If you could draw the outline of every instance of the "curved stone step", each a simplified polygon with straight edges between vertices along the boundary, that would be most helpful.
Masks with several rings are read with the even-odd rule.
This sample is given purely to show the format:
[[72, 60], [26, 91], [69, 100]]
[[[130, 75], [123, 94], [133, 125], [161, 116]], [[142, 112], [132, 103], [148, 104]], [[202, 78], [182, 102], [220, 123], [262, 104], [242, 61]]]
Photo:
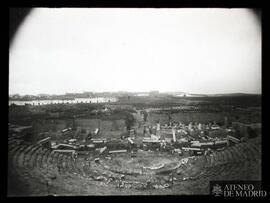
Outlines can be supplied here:
[[241, 152], [242, 158], [249, 159], [257, 156], [258, 155], [258, 151], [256, 151], [256, 148], [255, 150], [251, 143], [245, 143], [247, 142], [243, 143], [242, 144], [242, 150]]
[[201, 175], [200, 176], [200, 177], [209, 179], [210, 180], [215, 180], [218, 173], [219, 173], [216, 168], [217, 167], [210, 166], [209, 164], [209, 166], [205, 168], [205, 172]]
[[215, 165], [213, 166], [218, 165], [218, 161], [219, 153], [217, 152], [215, 152], [213, 156], [213, 161], [214, 159], [213, 165]]
[[38, 152], [38, 154], [36, 158], [36, 164], [35, 169], [38, 170], [39, 174], [42, 174], [42, 176], [47, 177], [49, 172], [50, 172], [50, 168], [46, 167], [45, 168], [45, 163], [43, 162], [44, 156], [45, 158], [45, 155], [49, 149], [45, 148], [41, 147], [43, 148]]
[[[120, 176], [118, 175], [120, 174], [107, 169], [102, 165], [101, 166], [103, 170], [105, 170], [108, 175], [106, 176], [110, 177], [111, 176], [116, 177]], [[138, 171], [137, 170], [133, 172], [134, 174], [137, 173], [138, 175]], [[90, 166], [90, 163], [87, 165]], [[90, 168], [91, 170], [91, 167]]]
[[242, 158], [241, 155], [241, 149], [239, 145], [235, 145], [232, 150], [233, 150], [235, 157], [236, 160], [240, 160], [238, 159]]
[[20, 146], [20, 147], [15, 153], [12, 158], [13, 160], [13, 167], [14, 165], [17, 169], [18, 165], [18, 158], [24, 149], [28, 147], [27, 145], [24, 145]]
[[217, 151], [216, 153], [215, 151], [214, 158], [214, 163], [215, 167], [217, 165], [219, 165], [220, 155], [221, 154]]
[[228, 169], [228, 173], [227, 174], [235, 173], [236, 170], [238, 174], [239, 172], [239, 168], [242, 166], [243, 162], [244, 161], [235, 161], [237, 162], [233, 162], [231, 165], [231, 168]]
[[231, 178], [236, 179], [234, 178], [238, 176], [239, 177], [240, 170], [238, 170], [242, 167], [243, 163], [242, 161], [237, 161], [239, 162], [233, 162], [233, 164], [231, 164], [231, 166], [228, 170], [226, 174], [227, 178]]
[[262, 150], [262, 143], [253, 143], [251, 142], [250, 144], [256, 151], [261, 152]]
[[63, 163], [64, 156], [65, 155], [61, 154], [58, 156], [57, 163], [57, 167], [60, 174], [64, 174], [64, 170]]
[[251, 144], [250, 148], [253, 153], [254, 154], [258, 156], [261, 156], [261, 147], [254, 144]]
[[13, 147], [17, 146], [18, 145], [24, 145], [23, 141], [19, 140], [15, 140], [11, 143], [9, 143], [8, 148], [9, 151], [13, 149]]
[[76, 171], [77, 174], [81, 175], [80, 170], [77, 168], [76, 163], [76, 159], [74, 159], [71, 163]]
[[90, 171], [91, 171], [89, 163], [87, 163], [83, 166], [82, 170], [83, 169], [85, 175], [89, 177], [91, 175]]
[[8, 144], [8, 152], [9, 152], [15, 147], [18, 145], [17, 142], [15, 142], [11, 144]]
[[227, 165], [223, 164], [218, 164], [220, 165], [217, 165], [208, 170], [206, 173], [207, 176], [205, 177], [211, 180], [219, 180], [223, 179], [220, 177], [222, 177], [222, 173], [224, 173], [224, 167]]
[[52, 150], [49, 154], [47, 161], [47, 169], [51, 175], [52, 174], [54, 176], [59, 175], [59, 172], [57, 166], [57, 158], [59, 155], [59, 153], [53, 151]]
[[222, 157], [221, 152], [217, 152], [215, 155], [215, 165], [218, 165], [222, 163]]
[[230, 169], [234, 166], [230, 163], [226, 163], [222, 165], [221, 166], [221, 167], [219, 171], [219, 175], [222, 177], [226, 175], [227, 174], [229, 170], [232, 170]]
[[37, 151], [41, 149], [41, 146], [37, 145], [36, 146], [32, 148], [32, 149], [28, 154], [28, 156], [26, 156], [24, 161], [25, 163], [25, 167], [29, 169], [33, 169], [34, 167], [34, 162], [36, 154], [36, 150]]
[[54, 153], [53, 149], [49, 154], [47, 160], [47, 167], [50, 167], [52, 164], [53, 157]]
[[29, 151], [29, 148], [32, 148], [32, 146], [30, 143], [29, 145], [25, 145], [24, 149], [22, 150], [18, 157], [17, 163], [17, 167], [22, 168], [24, 168], [24, 161], [25, 155], [28, 149]]
[[11, 136], [12, 137], [8, 137], [8, 142], [17, 141], [25, 141], [22, 139], [17, 137]]
[[242, 150], [246, 148], [246, 147], [245, 143], [239, 143], [234, 146], [236, 152], [237, 151], [239, 155], [240, 153], [240, 157], [241, 155]]
[[247, 150], [247, 159], [252, 162], [256, 162], [261, 158], [259, 153], [257, 152], [259, 151], [257, 151], [252, 147], [251, 146], [249, 150]]
[[54, 152], [54, 154], [52, 158], [52, 164], [53, 168], [57, 169], [58, 171], [57, 163], [58, 165], [58, 158], [61, 154], [57, 152]]
[[259, 153], [261, 153], [261, 145], [260, 144], [252, 143], [251, 144], [251, 145], [254, 149], [255, 150]]
[[238, 161], [239, 159], [239, 154], [238, 153], [240, 152], [236, 151], [236, 149], [237, 148], [233, 147], [229, 149], [231, 150], [230, 151], [232, 155], [232, 160], [234, 161]]
[[225, 150], [221, 151], [221, 163], [224, 164], [226, 163], [226, 159], [227, 159]]
[[206, 166], [207, 164], [207, 159], [204, 155], [199, 157], [198, 157], [194, 164], [194, 166], [202, 168]]
[[211, 160], [209, 155], [207, 155], [205, 156], [206, 160], [206, 164], [209, 165], [211, 164]]
[[[103, 164], [98, 164], [93, 160], [92, 159], [88, 165], [89, 166], [90, 166], [89, 170], [97, 171], [95, 172], [99, 175], [102, 175], [108, 178], [108, 177], [112, 176], [117, 177], [119, 177], [119, 175], [124, 173], [125, 174], [132, 174], [133, 172], [131, 170], [121, 171], [117, 168], [111, 168], [108, 170], [109, 169], [105, 168]], [[94, 174], [96, 173], [92, 173], [92, 175]], [[182, 173], [184, 171], [183, 169]]]
[[13, 146], [12, 145], [24, 142], [22, 140], [12, 139], [13, 140], [9, 140], [8, 143], [8, 147], [9, 149]]
[[11, 141], [16, 139], [12, 136], [9, 136], [8, 139], [8, 141]]
[[[86, 160], [88, 161], [85, 161], [83, 167], [82, 165], [82, 169], [84, 173], [88, 178], [89, 176], [89, 170], [93, 170], [91, 169], [91, 165], [90, 160]], [[105, 169], [102, 165], [104, 171], [108, 171], [109, 170]]]
[[36, 163], [35, 166], [40, 169], [42, 168], [41, 165], [42, 158], [44, 154], [44, 150], [45, 151], [43, 147], [42, 146], [41, 150], [39, 150], [37, 151], [38, 155], [37, 153]]
[[249, 148], [250, 146], [251, 145], [247, 142], [242, 142], [241, 145], [241, 147], [245, 148]]
[[199, 160], [205, 164], [207, 163], [207, 160], [206, 155], [203, 155], [199, 157]]
[[226, 148], [223, 152], [223, 163], [225, 164], [229, 162], [230, 161], [230, 157], [228, 156], [230, 156], [228, 151]]
[[40, 163], [41, 168], [47, 168], [47, 163], [48, 155], [50, 154], [51, 150], [46, 148], [44, 148], [44, 152], [42, 157], [41, 160], [41, 165]]
[[210, 166], [214, 166], [215, 160], [215, 154], [212, 154], [212, 156], [210, 156]]
[[30, 161], [30, 165], [34, 168], [37, 168], [38, 166], [38, 161], [37, 160], [39, 159], [40, 155], [41, 151], [42, 153], [43, 148], [40, 146], [33, 154]]
[[241, 169], [241, 179], [244, 180], [250, 180], [250, 175], [252, 175], [250, 172], [250, 162], [246, 159], [243, 163], [243, 165]]
[[25, 161], [28, 157], [29, 159], [29, 154], [33, 149], [33, 148], [36, 146], [31, 144], [25, 151], [24, 154], [23, 163], [22, 163], [25, 168], [26, 165]]
[[77, 158], [75, 162], [76, 167], [78, 170], [80, 175], [81, 173], [82, 176], [86, 176], [86, 174], [84, 172], [83, 168], [84, 164], [84, 160], [82, 160], [78, 158]]
[[70, 173], [75, 174], [73, 173], [77, 174], [78, 174], [78, 173], [74, 165], [73, 160], [71, 156], [69, 156], [67, 160], [68, 170], [69, 168]]
[[233, 162], [234, 160], [233, 155], [231, 150], [226, 150], [226, 152], [228, 159], [227, 158], [226, 162]]
[[[92, 177], [94, 173], [92, 172], [96, 169], [92, 168], [92, 160], [94, 163], [93, 159], [89, 159], [91, 160], [87, 160], [83, 166], [82, 168], [84, 172], [84, 174], [88, 177]], [[108, 169], [107, 169], [102, 166], [104, 170], [108, 171]]]
[[67, 173], [68, 173], [67, 159], [67, 156], [65, 155], [63, 155], [62, 160], [61, 166], [62, 168], [62, 173], [66, 174]]
[[22, 145], [20, 144], [17, 145], [10, 150], [9, 149], [8, 155], [11, 159], [12, 158], [16, 152], [20, 149]]
[[[240, 174], [240, 172], [244, 167], [245, 169], [248, 162], [247, 157], [247, 155], [244, 149], [245, 149], [246, 145], [243, 145], [241, 146], [237, 149], [238, 148], [231, 153], [235, 153], [237, 155], [235, 159], [239, 158], [237, 159], [239, 160], [234, 161], [234, 162], [229, 164], [229, 165], [226, 169], [229, 175], [231, 172], [232, 171], [238, 171]], [[240, 148], [243, 148], [241, 151]], [[239, 152], [238, 154], [236, 153]]]

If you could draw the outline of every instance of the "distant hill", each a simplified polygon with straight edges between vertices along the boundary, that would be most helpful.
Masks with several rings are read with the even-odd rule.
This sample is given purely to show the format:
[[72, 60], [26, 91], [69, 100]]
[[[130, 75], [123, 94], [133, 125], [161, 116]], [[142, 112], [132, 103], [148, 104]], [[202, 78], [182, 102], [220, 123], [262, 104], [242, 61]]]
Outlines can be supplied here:
[[232, 93], [216, 94], [196, 94], [185, 92], [177, 92], [177, 93], [173, 95], [179, 97], [185, 97], [183, 96], [190, 97], [226, 97], [243, 96], [259, 96], [262, 94], [257, 94], [241, 93]]
[[256, 94], [242, 93], [226, 93], [224, 94], [207, 94], [207, 96], [217, 97], [224, 96], [259, 96], [262, 94]]
[[173, 94], [175, 95], [173, 96], [181, 97], [185, 97], [183, 96], [190, 97], [207, 97], [207, 95], [203, 94], [195, 94], [184, 92], [178, 92]]

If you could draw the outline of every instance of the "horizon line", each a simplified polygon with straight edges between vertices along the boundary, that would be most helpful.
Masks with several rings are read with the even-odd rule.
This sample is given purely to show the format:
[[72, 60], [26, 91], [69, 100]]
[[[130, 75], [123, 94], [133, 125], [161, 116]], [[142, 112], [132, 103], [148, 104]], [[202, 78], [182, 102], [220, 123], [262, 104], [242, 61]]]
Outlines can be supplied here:
[[202, 95], [218, 95], [235, 94], [245, 94], [256, 95], [260, 95], [263, 93], [256, 93], [240, 92], [236, 92], [218, 93], [197, 93], [181, 91], [161, 91], [157, 90], [143, 91], [126, 91], [121, 90], [117, 91], [88, 91], [74, 92], [56, 93], [45, 93], [29, 94], [25, 94], [17, 93], [9, 94], [9, 96], [17, 95], [22, 96], [37, 96], [42, 95], [42, 94], [51, 96], [55, 95], [59, 96], [58, 95], [75, 94], [93, 93], [146, 93], [157, 92], [158, 94], [171, 93], [180, 93], [185, 94]]

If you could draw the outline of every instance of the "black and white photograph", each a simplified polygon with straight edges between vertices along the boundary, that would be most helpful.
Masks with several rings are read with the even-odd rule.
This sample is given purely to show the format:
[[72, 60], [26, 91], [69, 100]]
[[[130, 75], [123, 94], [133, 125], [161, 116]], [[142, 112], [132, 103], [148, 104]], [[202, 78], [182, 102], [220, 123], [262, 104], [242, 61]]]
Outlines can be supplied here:
[[[27, 10], [20, 8], [12, 9], [12, 14], [16, 16], [10, 19], [10, 24], [17, 15], [24, 14], [12, 36], [9, 46], [8, 91], [8, 146], [7, 197], [50, 196], [179, 196], [185, 195], [244, 196], [265, 196], [267, 192], [255, 189], [262, 180], [261, 114], [262, 76], [262, 41], [261, 10], [250, 8], [106, 8], [36, 7]], [[237, 189], [230, 191], [226, 181], [237, 183]]]

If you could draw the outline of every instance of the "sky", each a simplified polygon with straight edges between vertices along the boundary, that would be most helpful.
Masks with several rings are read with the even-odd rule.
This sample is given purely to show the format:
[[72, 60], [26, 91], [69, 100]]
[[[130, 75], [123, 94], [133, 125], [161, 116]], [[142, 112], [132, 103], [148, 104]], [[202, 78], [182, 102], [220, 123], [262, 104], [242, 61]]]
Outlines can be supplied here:
[[27, 17], [18, 30], [9, 51], [9, 94], [59, 94], [88, 91], [100, 92], [105, 91], [135, 91], [139, 92], [157, 90], [161, 92], [170, 91], [182, 91], [192, 93], [208, 94], [223, 93], [261, 93], [261, 26], [251, 10], [247, 9], [230, 9], [212, 8], [198, 9], [184, 8], [180, 9], [92, 8], [35, 8]]

